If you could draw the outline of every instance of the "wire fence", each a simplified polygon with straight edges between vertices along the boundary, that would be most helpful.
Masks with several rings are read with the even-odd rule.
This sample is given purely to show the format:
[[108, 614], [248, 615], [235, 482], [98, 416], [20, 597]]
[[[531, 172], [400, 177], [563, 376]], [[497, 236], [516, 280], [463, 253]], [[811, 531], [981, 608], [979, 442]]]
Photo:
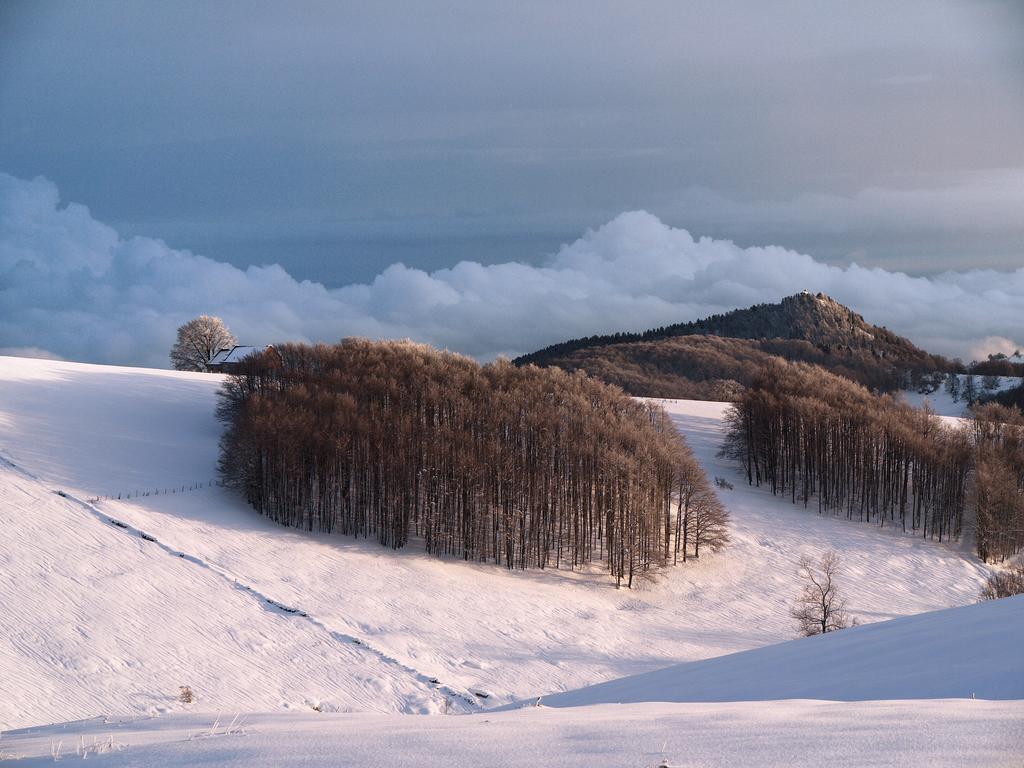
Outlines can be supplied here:
[[90, 497], [87, 501], [94, 503], [101, 501], [126, 500], [157, 496], [187, 493], [217, 487], [225, 487], [222, 480], [210, 479], [212, 480], [194, 482], [190, 484], [186, 484], [150, 489], [138, 489], [123, 491]]

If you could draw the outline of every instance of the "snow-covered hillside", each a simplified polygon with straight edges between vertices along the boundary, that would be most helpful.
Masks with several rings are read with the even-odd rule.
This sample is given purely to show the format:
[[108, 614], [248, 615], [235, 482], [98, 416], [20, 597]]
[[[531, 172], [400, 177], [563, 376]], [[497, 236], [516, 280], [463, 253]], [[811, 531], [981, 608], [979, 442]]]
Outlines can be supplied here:
[[[911, 390], [905, 391], [901, 393], [908, 404], [919, 408], [927, 404], [931, 411], [939, 416], [952, 417], [962, 417], [967, 415], [968, 403], [961, 399], [955, 400], [944, 387], [927, 394]], [[990, 390], [983, 389], [983, 376], [975, 376], [975, 381], [980, 395], [986, 396], [999, 392], [1003, 392], [1021, 385], [1024, 379], [1007, 376], [997, 377], [998, 383], [994, 389]], [[966, 379], [966, 375], [958, 375], [962, 387]]]
[[957, 698], [1024, 699], [1024, 653], [1020, 653], [1020, 638], [1024, 630], [1024, 595], [857, 627], [843, 632], [795, 640], [748, 651], [690, 663], [612, 681], [545, 698], [544, 705], [564, 707], [606, 703], [744, 701], [792, 699], [818, 699], [844, 701]]
[[[100, 716], [161, 716], [118, 727], [131, 744], [156, 743], [151, 753], [133, 749], [108, 758], [119, 764], [155, 764], [193, 754], [239, 766], [291, 728], [307, 740], [309, 761], [344, 744], [353, 756], [368, 755], [383, 731], [405, 734], [396, 749], [433, 749], [454, 765], [456, 744], [496, 765], [525, 765], [524, 751], [501, 762], [502, 745], [512, 751], [518, 727], [536, 729], [538, 754], [570, 749], [572, 732], [595, 743], [593, 764], [654, 764], [655, 736], [670, 725], [694, 740], [691, 755], [713, 755], [713, 741], [689, 721], [695, 705], [636, 705], [634, 710], [591, 708], [573, 720], [554, 713], [488, 713], [486, 718], [353, 718], [329, 713], [472, 712], [633, 675], [791, 640], [795, 634], [788, 608], [799, 587], [798, 557], [836, 549], [845, 563], [842, 585], [853, 616], [866, 623], [972, 603], [988, 569], [964, 550], [869, 526], [821, 516], [743, 484], [735, 468], [714, 457], [721, 439], [723, 404], [679, 401], [664, 403], [711, 475], [729, 477], [736, 489], [721, 493], [732, 514], [732, 544], [723, 552], [664, 572], [635, 590], [617, 590], [602, 572], [507, 572], [495, 566], [437, 560], [415, 551], [390, 551], [370, 542], [304, 533], [273, 525], [209, 480], [214, 478], [219, 430], [212, 413], [221, 377], [0, 357], [0, 615], [15, 618], [0, 625], [0, 728], [14, 728]], [[935, 703], [912, 710], [926, 734], [947, 719], [963, 719], [964, 744], [989, 745], [1007, 737], [1004, 705]], [[244, 740], [231, 736], [180, 741], [216, 712], [288, 712], [286, 719], [255, 716]], [[91, 722], [2, 737], [0, 749], [26, 755], [59, 733], [105, 736], [110, 724]], [[802, 739], [812, 732], [747, 704], [730, 714], [742, 727], [795, 729], [785, 738]], [[866, 746], [870, 741], [825, 705], [791, 703], [792, 716], [820, 718]], [[614, 716], [636, 723], [637, 739], [604, 732]], [[867, 722], [888, 717], [890, 705], [858, 704], [855, 712]], [[493, 734], [475, 743], [466, 731], [493, 722]], [[191, 686], [198, 700], [189, 706], [176, 700], [180, 685]], [[380, 764], [401, 764], [400, 752], [383, 751]], [[892, 747], [908, 750], [917, 737]], [[286, 754], [303, 752], [293, 740]]]
[[[722, 403], [672, 402], [665, 403], [710, 473], [734, 477], [737, 488], [722, 494], [733, 515], [733, 543], [723, 554], [670, 570], [637, 591], [615, 590], [603, 573], [508, 572], [494, 566], [438, 561], [419, 552], [386, 550], [371, 542], [309, 534], [276, 526], [218, 487], [179, 491], [214, 476], [218, 430], [212, 414], [219, 377], [7, 358], [0, 363], [0, 451], [34, 477], [0, 467], [6, 498], [23, 500], [3, 506], [4, 532], [17, 566], [6, 570], [0, 605], [19, 616], [23, 638], [3, 662], [19, 673], [0, 678], [0, 724], [14, 726], [107, 713], [126, 714], [174, 710], [178, 685], [192, 685], [205, 709], [319, 706], [331, 710], [407, 711], [473, 709], [791, 639], [794, 631], [787, 609], [799, 586], [795, 570], [800, 553], [843, 552], [846, 591], [854, 617], [869, 622], [972, 602], [987, 568], [956, 549], [815, 514], [742, 484], [734, 469], [713, 457], [721, 435]], [[160, 495], [83, 504], [56, 496], [58, 488], [78, 498], [159, 489]], [[268, 609], [261, 597], [299, 608], [308, 618]], [[137, 532], [141, 531], [190, 559], [176, 559]], [[423, 681], [433, 678], [451, 690], [424, 690]], [[290, 660], [288, 673], [258, 672]], [[27, 688], [50, 692], [25, 701]], [[365, 676], [370, 692], [351, 682]], [[47, 600], [25, 599], [42, 590]]]

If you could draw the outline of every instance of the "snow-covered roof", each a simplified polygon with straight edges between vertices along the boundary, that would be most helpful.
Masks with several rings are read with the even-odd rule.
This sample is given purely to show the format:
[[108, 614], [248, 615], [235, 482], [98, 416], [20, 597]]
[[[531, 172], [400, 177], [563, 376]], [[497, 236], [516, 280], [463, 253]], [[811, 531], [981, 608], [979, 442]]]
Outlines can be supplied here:
[[250, 355], [259, 354], [265, 351], [268, 347], [267, 345], [261, 346], [241, 346], [237, 345], [229, 349], [223, 349], [217, 352], [209, 361], [209, 365], [219, 365], [239, 362]]

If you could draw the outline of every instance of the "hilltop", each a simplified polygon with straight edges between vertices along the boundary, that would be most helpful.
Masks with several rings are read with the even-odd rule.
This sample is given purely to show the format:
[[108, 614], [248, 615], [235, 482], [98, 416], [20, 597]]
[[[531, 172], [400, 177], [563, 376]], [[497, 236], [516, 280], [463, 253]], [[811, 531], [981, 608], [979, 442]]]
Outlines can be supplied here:
[[890, 391], [904, 387], [908, 377], [955, 369], [955, 365], [941, 356], [933, 355], [886, 328], [870, 324], [862, 316], [827, 295], [802, 292], [773, 304], [765, 303], [687, 323], [674, 324], [638, 333], [619, 333], [564, 341], [516, 359], [516, 365], [534, 364], [586, 371], [635, 395], [703, 399], [732, 399], [770, 355], [815, 364], [877, 390]]

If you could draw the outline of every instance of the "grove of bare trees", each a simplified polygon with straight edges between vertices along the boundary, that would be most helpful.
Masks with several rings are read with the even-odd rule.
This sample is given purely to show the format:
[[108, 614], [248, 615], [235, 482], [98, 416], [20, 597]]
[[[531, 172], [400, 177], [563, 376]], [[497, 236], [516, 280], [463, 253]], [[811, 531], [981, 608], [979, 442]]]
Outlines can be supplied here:
[[828, 511], [854, 519], [896, 525], [941, 541], [960, 537], [969, 510], [978, 556], [987, 561], [1002, 561], [1024, 550], [1024, 415], [1018, 409], [993, 403], [973, 406], [971, 429], [948, 425], [925, 410], [914, 409], [889, 397], [871, 394], [860, 386], [815, 367], [776, 359], [764, 366], [754, 383], [728, 413], [728, 435], [721, 454], [740, 461], [750, 482], [808, 506], [813, 500], [820, 512]]
[[979, 555], [985, 560], [1002, 561], [1024, 549], [1024, 415], [1017, 409], [992, 403], [972, 408], [976, 456], [974, 481], [971, 485], [970, 499], [975, 518], [975, 539]]
[[829, 512], [853, 519], [900, 526], [940, 541], [961, 536], [972, 452], [967, 432], [947, 426], [926, 411], [918, 411], [887, 396], [874, 395], [853, 382], [805, 364], [775, 360], [765, 366], [728, 415], [728, 435], [722, 453], [741, 462], [751, 485], [769, 485], [773, 494], [788, 496], [793, 503], [816, 504], [819, 512]]
[[272, 352], [251, 356], [224, 386], [217, 414], [226, 424], [220, 463], [222, 478], [263, 514], [280, 523], [309, 530], [372, 538], [395, 549], [414, 541], [430, 553], [501, 564], [510, 569], [557, 567], [576, 568], [599, 561], [621, 586], [656, 566], [684, 561], [727, 542], [727, 514], [696, 460], [660, 406], [634, 401], [617, 389], [581, 375], [499, 361], [483, 366], [467, 358], [413, 343], [348, 340], [333, 346], [281, 345]]

